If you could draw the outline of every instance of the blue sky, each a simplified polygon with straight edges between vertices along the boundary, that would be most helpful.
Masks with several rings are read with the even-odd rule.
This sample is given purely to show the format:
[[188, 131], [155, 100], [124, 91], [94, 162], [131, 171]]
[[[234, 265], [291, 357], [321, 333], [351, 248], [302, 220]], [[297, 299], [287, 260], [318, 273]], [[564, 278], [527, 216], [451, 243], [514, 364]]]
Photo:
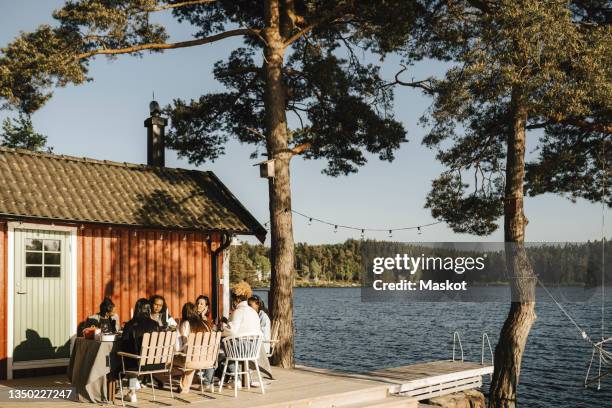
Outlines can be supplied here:
[[[48, 143], [56, 153], [125, 162], [146, 163], [146, 133], [142, 122], [148, 115], [148, 106], [153, 90], [160, 104], [165, 105], [175, 98], [189, 99], [221, 88], [211, 75], [212, 65], [241, 43], [234, 39], [210, 45], [170, 51], [137, 58], [123, 55], [113, 62], [100, 57], [91, 64], [90, 74], [95, 81], [77, 87], [73, 86], [56, 90], [50, 102], [33, 116], [34, 128], [48, 136]], [[395, 114], [408, 130], [409, 143], [403, 144], [392, 163], [378, 161], [377, 157], [369, 157], [369, 162], [355, 175], [333, 178], [321, 174], [325, 162], [296, 159], [292, 161], [292, 201], [294, 210], [335, 223], [370, 228], [396, 228], [434, 222], [428, 210], [422, 207], [431, 182], [443, 168], [435, 161], [434, 153], [420, 144], [426, 130], [418, 126], [418, 119], [428, 108], [431, 100], [410, 89], [398, 89], [396, 95]], [[581, 200], [574, 204], [559, 196], [545, 195], [535, 198], [526, 198], [525, 205], [528, 218], [527, 241], [584, 241], [601, 237], [602, 206]], [[254, 147], [231, 142], [226, 149], [226, 155], [213, 163], [207, 163], [197, 168], [215, 172], [220, 178], [262, 223], [268, 220], [267, 184], [253, 165], [256, 161], [248, 158]], [[32, 30], [39, 24], [52, 22], [51, 11], [62, 6], [62, 1], [30, 1], [19, 2], [0, 1], [0, 45], [4, 46], [22, 31]], [[324, 243], [341, 242], [348, 238], [359, 238], [359, 232], [340, 229], [334, 234], [333, 227], [316, 224], [308, 227], [308, 220], [295, 216], [294, 221], [295, 242]], [[501, 229], [487, 238], [455, 233], [443, 224], [423, 229], [422, 236], [413, 231], [393, 233], [393, 241], [500, 241], [504, 238]], [[417, 65], [405, 76], [419, 78], [443, 73], [444, 65], [429, 61]], [[172, 40], [189, 39], [193, 28], [175, 23], [169, 15], [160, 15], [160, 19], [169, 23]], [[171, 167], [195, 168], [169, 150], [166, 164]], [[384, 72], [389, 79], [399, 67], [399, 59], [391, 57], [382, 62]], [[368, 238], [387, 239], [388, 233], [367, 233]], [[605, 230], [608, 237], [612, 234], [611, 220]], [[0, 120], [12, 113], [0, 110]], [[610, 218], [612, 211], [606, 209], [606, 218]], [[529, 134], [533, 141], [537, 134]]]

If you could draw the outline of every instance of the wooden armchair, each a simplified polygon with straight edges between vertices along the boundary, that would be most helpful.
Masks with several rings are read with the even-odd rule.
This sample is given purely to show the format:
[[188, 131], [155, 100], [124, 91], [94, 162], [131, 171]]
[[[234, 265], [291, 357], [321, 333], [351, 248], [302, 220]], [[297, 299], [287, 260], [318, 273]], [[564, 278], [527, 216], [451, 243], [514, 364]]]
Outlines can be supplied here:
[[273, 355], [277, 344], [279, 341], [278, 337], [279, 327], [280, 322], [278, 321], [274, 321], [271, 328], [271, 333], [270, 340], [268, 341], [263, 341], [264, 347], [269, 346], [269, 350], [266, 350], [266, 356], [269, 358]]
[[[187, 340], [185, 351], [174, 353], [181, 358], [175, 359], [174, 368], [179, 370], [184, 373], [189, 371], [198, 370], [203, 370], [216, 368], [217, 361], [219, 353], [222, 332], [199, 332], [190, 334]], [[203, 377], [199, 375], [202, 395], [204, 395]], [[214, 385], [211, 381], [211, 392], [214, 392]]]
[[[175, 352], [176, 332], [161, 332], [144, 333], [143, 337], [140, 355], [137, 355], [125, 352], [118, 352], [122, 362], [122, 370], [119, 374], [119, 380], [122, 404], [125, 407], [122, 383], [122, 376], [130, 375], [138, 377], [142, 375], [149, 375], [151, 380], [151, 384], [154, 402], [156, 400], [155, 391], [155, 384], [153, 378], [153, 374], [164, 373], [168, 373], [170, 382], [172, 385], [172, 371], [173, 357]], [[137, 360], [137, 369], [125, 369], [125, 358]], [[171, 385], [170, 390], [173, 399], [173, 391]]]

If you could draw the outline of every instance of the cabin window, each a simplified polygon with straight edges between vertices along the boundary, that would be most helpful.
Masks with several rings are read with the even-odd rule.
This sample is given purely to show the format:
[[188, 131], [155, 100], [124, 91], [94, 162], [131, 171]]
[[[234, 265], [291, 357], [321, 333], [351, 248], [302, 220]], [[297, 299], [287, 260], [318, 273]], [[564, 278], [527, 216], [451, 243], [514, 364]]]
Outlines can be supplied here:
[[61, 265], [61, 241], [50, 239], [26, 239], [25, 245], [26, 277], [33, 278], [39, 278], [43, 277], [54, 278], [60, 277]]

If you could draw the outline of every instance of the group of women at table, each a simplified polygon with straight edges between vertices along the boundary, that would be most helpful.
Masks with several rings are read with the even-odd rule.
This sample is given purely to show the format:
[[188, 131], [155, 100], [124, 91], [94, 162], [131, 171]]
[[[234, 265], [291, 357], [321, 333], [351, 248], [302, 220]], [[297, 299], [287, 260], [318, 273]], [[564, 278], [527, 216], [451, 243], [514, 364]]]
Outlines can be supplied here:
[[[252, 294], [252, 290], [247, 282], [241, 282], [233, 286], [231, 293], [232, 297], [232, 309], [229, 321], [225, 317], [216, 325], [209, 317], [210, 301], [208, 297], [203, 295], [198, 296], [195, 303], [188, 302], [183, 305], [179, 323], [168, 313], [168, 308], [164, 298], [160, 295], [153, 295], [148, 299], [142, 298], [137, 301], [131, 318], [123, 327], [121, 338], [121, 351], [139, 355], [144, 334], [162, 330], [177, 330], [178, 334], [177, 338], [176, 351], [180, 352], [185, 350], [190, 333], [217, 331], [223, 331], [223, 336], [238, 336], [250, 334], [261, 334], [267, 351], [269, 351], [270, 329], [270, 321], [263, 301], [257, 296]], [[104, 332], [118, 332], [120, 328], [119, 318], [115, 311], [115, 306], [110, 298], [105, 298], [100, 306], [100, 312], [88, 318], [87, 325], [101, 327]], [[180, 376], [180, 392], [189, 392], [195, 371], [187, 371]], [[141, 387], [137, 378], [129, 378], [130, 400], [136, 403], [136, 390]], [[204, 386], [210, 385], [213, 381], [214, 369], [201, 370], [198, 374], [202, 376]], [[126, 369], [136, 368], [127, 366], [130, 359], [125, 359]], [[137, 364], [136, 359], [129, 364]], [[183, 356], [178, 355], [174, 357], [179, 359]]]

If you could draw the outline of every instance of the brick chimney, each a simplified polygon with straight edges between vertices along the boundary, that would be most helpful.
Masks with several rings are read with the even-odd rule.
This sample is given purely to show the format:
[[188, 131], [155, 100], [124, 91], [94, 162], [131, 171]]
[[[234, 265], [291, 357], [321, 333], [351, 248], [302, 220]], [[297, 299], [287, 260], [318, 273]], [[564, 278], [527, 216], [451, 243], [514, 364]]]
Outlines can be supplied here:
[[165, 167], [165, 146], [164, 142], [165, 132], [165, 127], [168, 122], [166, 118], [161, 117], [161, 110], [157, 101], [153, 100], [149, 106], [151, 116], [144, 121], [144, 125], [147, 129], [147, 164], [150, 166]]

